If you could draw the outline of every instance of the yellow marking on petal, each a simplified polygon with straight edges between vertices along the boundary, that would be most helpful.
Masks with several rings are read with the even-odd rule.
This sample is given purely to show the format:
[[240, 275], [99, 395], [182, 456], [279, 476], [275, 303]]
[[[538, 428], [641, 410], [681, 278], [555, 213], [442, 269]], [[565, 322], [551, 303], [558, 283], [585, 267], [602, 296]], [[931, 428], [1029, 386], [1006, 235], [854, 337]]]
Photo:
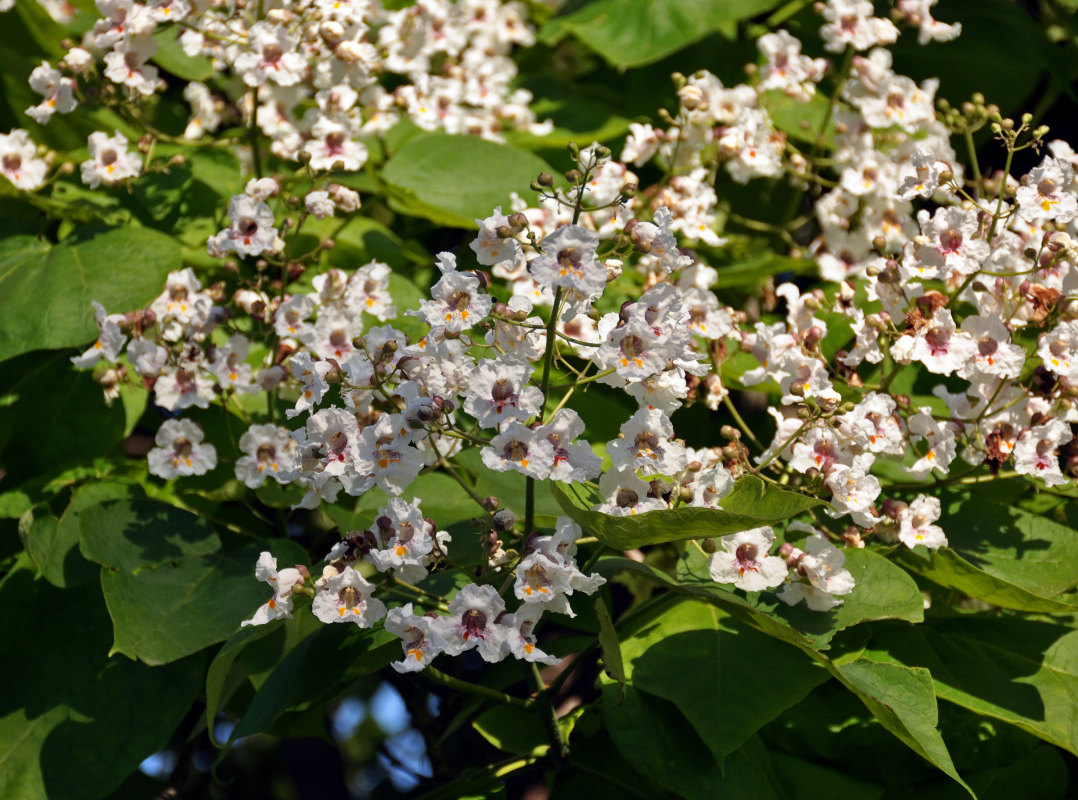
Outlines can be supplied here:
[[403, 557], [407, 551], [405, 547], [398, 545], [395, 549], [396, 555]]
[[339, 617], [343, 617], [346, 611], [347, 610], [343, 607], [339, 609]]

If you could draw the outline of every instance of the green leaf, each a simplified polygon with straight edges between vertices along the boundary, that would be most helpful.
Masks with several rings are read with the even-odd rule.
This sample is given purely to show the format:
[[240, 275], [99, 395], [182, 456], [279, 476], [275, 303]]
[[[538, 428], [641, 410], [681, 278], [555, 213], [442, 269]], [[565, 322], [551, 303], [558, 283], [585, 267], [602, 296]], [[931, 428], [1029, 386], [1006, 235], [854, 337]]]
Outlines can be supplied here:
[[[791, 607], [777, 599], [773, 593], [762, 593], [748, 600], [758, 611], [783, 620], [809, 640], [816, 649], [824, 649], [836, 633], [864, 622], [887, 619], [900, 619], [914, 623], [923, 622], [923, 597], [915, 582], [906, 571], [890, 562], [887, 558], [867, 549], [851, 548], [842, 550], [846, 557], [845, 568], [849, 570], [855, 581], [853, 593], [842, 597], [843, 604], [827, 612], [812, 611], [802, 604]], [[694, 548], [687, 548], [678, 563], [678, 580], [685, 584], [690, 584], [707, 593], [732, 591], [729, 587], [713, 582], [708, 572], [706, 559]]]
[[546, 728], [537, 711], [511, 706], [500, 705], [490, 709], [473, 722], [473, 727], [488, 741], [500, 750], [521, 755], [529, 755], [537, 751], [549, 747]]
[[780, 522], [811, 508], [823, 505], [822, 501], [768, 484], [754, 476], [744, 476], [737, 481], [729, 494], [721, 501], [722, 509], [686, 507], [644, 513], [633, 516], [616, 517], [589, 510], [597, 499], [588, 496], [579, 484], [551, 484], [554, 496], [566, 514], [605, 544], [619, 550], [628, 550], [646, 545], [725, 535]]
[[764, 93], [764, 104], [776, 128], [788, 134], [791, 138], [812, 144], [820, 141], [828, 147], [833, 144], [836, 123], [831, 108], [831, 99], [817, 92], [808, 102], [803, 102], [789, 96], [778, 89]]
[[0, 797], [31, 800], [95, 800], [114, 791], [144, 758], [165, 746], [200, 691], [202, 664], [199, 658], [154, 669], [127, 660], [107, 658], [110, 631], [101, 598], [95, 590], [64, 591], [34, 579], [30, 570], [18, 569], [0, 583], [0, 631], [9, 645], [0, 656], [0, 673], [5, 677], [0, 711]]
[[942, 586], [1000, 607], [1029, 612], [1078, 614], [1078, 605], [1064, 601], [1041, 596], [975, 566], [950, 548], [942, 548], [927, 554], [927, 560], [910, 553], [899, 553], [898, 558], [908, 569]]
[[619, 690], [614, 684], [604, 681], [602, 688], [602, 707], [606, 730], [622, 755], [634, 768], [664, 788], [671, 790], [688, 800], [713, 800], [717, 798], [743, 798], [755, 800], [779, 800], [780, 796], [761, 761], [766, 759], [762, 746], [750, 746], [729, 756], [721, 767], [685, 718], [672, 703], [629, 687], [623, 702], [619, 702]]
[[64, 353], [35, 353], [18, 357], [4, 366], [14, 380], [1, 391], [0, 402], [5, 406], [0, 414], [0, 467], [6, 471], [5, 483], [11, 481], [12, 486], [29, 479], [40, 480], [74, 465], [85, 467], [95, 458], [119, 449], [125, 423], [123, 410], [118, 407], [108, 408], [103, 401], [101, 389], [88, 371], [75, 370]]
[[550, 45], [570, 33], [616, 67], [633, 67], [653, 63], [717, 31], [732, 33], [733, 24], [778, 5], [777, 0], [595, 0], [586, 3], [568, 6], [567, 11], [554, 17], [540, 30], [539, 39]]
[[81, 551], [86, 558], [100, 565], [133, 574], [143, 569], [156, 567], [189, 557], [210, 555], [221, 549], [221, 542], [211, 525], [193, 514], [162, 502], [146, 499], [106, 500], [82, 511], [78, 518]]
[[524, 131], [509, 131], [507, 137], [508, 144], [532, 150], [547, 148], [564, 148], [571, 142], [581, 143], [608, 142], [628, 132], [630, 120], [614, 112], [612, 108], [593, 98], [569, 96], [559, 100], [539, 99], [530, 106], [540, 121], [551, 120], [555, 126], [549, 133], [538, 135]]
[[471, 229], [476, 228], [475, 220], [489, 216], [497, 205], [508, 210], [511, 191], [528, 197], [530, 184], [540, 173], [551, 170], [542, 159], [526, 151], [472, 137], [447, 135], [442, 133], [424, 133], [409, 139], [386, 163], [382, 172], [391, 205], [400, 212], [429, 219], [438, 224]]
[[1011, 505], [996, 503], [984, 492], [974, 492], [946, 506], [939, 523], [948, 536], [950, 547], [920, 557], [919, 551], [901, 553], [900, 558], [904, 566], [941, 585], [1005, 608], [1046, 613], [1076, 613], [1078, 606], [1058, 596], [1078, 586], [1078, 531], [1047, 518]]
[[973, 794], [956, 770], [946, 745], [937, 727], [938, 711], [932, 677], [928, 670], [859, 658], [832, 668], [833, 674], [855, 693], [883, 726], [919, 755], [940, 769]]
[[718, 762], [742, 746], [759, 728], [802, 700], [816, 686], [830, 679], [829, 673], [789, 646], [747, 627], [712, 605], [683, 599], [674, 606], [663, 608], [658, 616], [639, 619], [634, 625], [635, 634], [622, 638], [622, 653], [629, 665], [628, 674], [635, 689], [671, 701], [685, 717]]
[[86, 484], [77, 490], [65, 510], [60, 516], [51, 536], [45, 537], [32, 536], [27, 542], [27, 552], [38, 567], [43, 577], [54, 585], [63, 588], [83, 584], [97, 577], [99, 570], [97, 566], [84, 558], [79, 549], [80, 535], [79, 521], [83, 512], [105, 501], [142, 496], [143, 490], [137, 485], [103, 481]]
[[101, 302], [110, 313], [135, 309], [145, 305], [160, 292], [167, 273], [180, 267], [179, 248], [170, 237], [148, 229], [128, 227], [106, 231], [76, 244], [49, 245], [26, 236], [6, 241], [0, 267], [0, 361], [31, 350], [60, 348], [85, 344], [98, 336], [91, 301]]
[[[232, 693], [242, 681], [251, 677], [251, 670], [270, 672], [295, 645], [322, 624], [308, 613], [298, 612], [291, 619], [278, 621], [268, 624], [241, 628], [228, 639], [213, 659], [206, 674], [206, 719], [207, 731], [213, 741], [216, 717]], [[214, 740], [215, 745], [221, 745]]]
[[183, 50], [178, 39], [182, 29], [178, 27], [168, 27], [157, 32], [152, 36], [158, 47], [152, 59], [162, 69], [185, 81], [205, 81], [214, 77], [216, 73], [211, 59], [205, 56], [188, 56]]
[[116, 568], [102, 568], [101, 581], [115, 636], [112, 652], [121, 653], [153, 665], [169, 663], [226, 639], [239, 628], [239, 623], [270, 597], [268, 587], [254, 579], [253, 572], [259, 552], [267, 548], [277, 556], [280, 564], [301, 563], [306, 557], [298, 546], [288, 541], [276, 541], [259, 545], [252, 545], [233, 554], [190, 556], [132, 573]]
[[609, 610], [601, 594], [596, 594], [595, 609], [599, 627], [598, 640], [602, 651], [603, 667], [606, 674], [618, 683], [621, 688], [623, 699], [627, 677], [617, 633]]
[[380, 627], [363, 631], [351, 623], [324, 625], [298, 643], [280, 662], [259, 689], [246, 712], [231, 734], [230, 741], [266, 730], [285, 712], [302, 710], [323, 705], [336, 696], [358, 677], [381, 669], [401, 656], [400, 639]]
[[930, 669], [938, 696], [981, 715], [1002, 720], [1078, 755], [1078, 731], [1074, 724], [1074, 698], [1078, 696], [1078, 631], [1068, 626], [1020, 618], [978, 616], [934, 621], [918, 628], [887, 626], [875, 631], [869, 647], [874, 657], [891, 658], [902, 664]]

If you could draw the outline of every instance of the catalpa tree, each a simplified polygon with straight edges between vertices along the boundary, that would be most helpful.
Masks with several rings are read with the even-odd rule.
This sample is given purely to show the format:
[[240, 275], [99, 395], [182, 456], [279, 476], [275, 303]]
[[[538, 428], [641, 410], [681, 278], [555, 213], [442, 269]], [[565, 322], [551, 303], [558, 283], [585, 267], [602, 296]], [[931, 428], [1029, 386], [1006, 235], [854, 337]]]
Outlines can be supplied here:
[[523, 3], [494, 0], [101, 0], [8, 2], [0, 32], [7, 59], [0, 116], [0, 357], [6, 368], [0, 420], [0, 507], [7, 700], [0, 716], [1, 793], [18, 798], [238, 797], [744, 797], [1070, 797], [1078, 716], [1078, 489], [1078, 156], [1067, 141], [1076, 98], [1064, 49], [1072, 46], [1073, 4], [1045, 0], [1035, 14], [1007, 0], [648, 2]]

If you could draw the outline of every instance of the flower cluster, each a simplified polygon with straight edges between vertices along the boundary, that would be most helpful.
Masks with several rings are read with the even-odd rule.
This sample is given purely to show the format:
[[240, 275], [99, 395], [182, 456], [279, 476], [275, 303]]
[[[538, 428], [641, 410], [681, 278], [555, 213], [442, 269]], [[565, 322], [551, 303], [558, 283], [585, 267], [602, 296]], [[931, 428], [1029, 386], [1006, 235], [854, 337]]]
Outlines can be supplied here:
[[[1049, 486], [1071, 481], [1078, 370], [1077, 248], [1071, 236], [1078, 214], [1077, 156], [1062, 140], [1022, 179], [966, 177], [950, 144], [951, 132], [988, 123], [1009, 154], [1042, 146], [1046, 131], [1004, 119], [978, 99], [966, 113], [935, 106], [935, 83], [917, 84], [893, 70], [887, 49], [898, 30], [862, 0], [833, 0], [823, 6], [825, 49], [847, 55], [837, 75], [785, 30], [760, 38], [761, 61], [746, 84], [728, 88], [707, 72], [677, 78], [680, 108], [667, 131], [633, 124], [619, 163], [603, 145], [569, 148], [575, 164], [561, 187], [545, 172], [533, 184], [539, 202], [494, 209], [465, 248], [436, 255], [437, 279], [415, 308], [397, 309], [386, 263], [323, 271], [302, 291], [283, 252], [298, 233], [277, 179], [254, 179], [227, 206], [228, 225], [207, 240], [208, 255], [282, 266], [280, 284], [253, 283], [227, 298], [188, 269], [170, 275], [163, 294], [144, 311], [114, 316], [97, 306], [100, 340], [74, 363], [118, 362], [128, 338], [126, 362], [166, 412], [242, 404], [247, 395], [266, 393], [265, 413], [238, 438], [235, 478], [254, 490], [267, 480], [298, 487], [294, 507], [309, 509], [378, 488], [390, 498], [371, 530], [344, 538], [319, 581], [288, 583], [310, 589], [319, 618], [370, 625], [378, 618], [405, 640], [404, 670], [474, 646], [490, 662], [511, 652], [542, 660], [531, 631], [542, 608], [571, 615], [570, 594], [593, 591], [601, 580], [578, 569], [573, 555], [580, 530], [565, 517], [551, 536], [536, 532], [533, 492], [537, 481], [584, 484], [597, 511], [619, 518], [687, 507], [719, 510], [742, 477], [823, 501], [811, 524], [789, 521], [776, 556], [774, 528], [757, 527], [710, 542], [709, 576], [747, 592], [774, 590], [783, 601], [826, 612], [855, 589], [838, 543], [860, 548], [866, 539], [932, 549], [948, 545], [937, 490], [975, 471], [1032, 476]], [[376, 601], [356, 562], [412, 585], [445, 563], [445, 541], [406, 499], [421, 470], [441, 468], [478, 497], [452, 465], [468, 446], [487, 470], [522, 474], [528, 494], [525, 521], [489, 515], [480, 573], [512, 568], [520, 607], [512, 616], [489, 582], [463, 587], [448, 606], [450, 616], [424, 617]], [[303, 38], [289, 33], [308, 7], [245, 26], [224, 20], [182, 34], [274, 99], [310, 81], [320, 86], [307, 127], [265, 131], [280, 156], [321, 158], [320, 131], [343, 130], [333, 156], [362, 163], [356, 130], [342, 121], [357, 100], [338, 86], [337, 61], [313, 68], [317, 49], [364, 41], [365, 11], [338, 32]], [[707, 263], [727, 239], [713, 184], [721, 167], [735, 182], [784, 177], [800, 187], [817, 186], [815, 206], [795, 224], [827, 287], [807, 289], [792, 280], [769, 286], [761, 311], [730, 309], [714, 291], [722, 272]], [[425, 14], [448, 13], [434, 40], [396, 27], [405, 12], [387, 14], [376, 33], [396, 70], [425, 69], [433, 53], [466, 54], [467, 36], [453, 38], [450, 8], [426, 2], [406, 11], [417, 25]], [[190, 420], [169, 420], [159, 429], [149, 471], [164, 478], [203, 473], [216, 466], [217, 453]], [[831, 125], [817, 132], [832, 152], [824, 165], [776, 128], [769, 108], [809, 101], [826, 78], [834, 79]], [[604, 385], [629, 406], [615, 439], [594, 442], [589, 421], [568, 403], [592, 383]], [[739, 427], [722, 427], [726, 445], [695, 448], [676, 435], [673, 416], [696, 402], [730, 412]], [[360, 197], [338, 183], [310, 189], [302, 200], [303, 220], [356, 212]], [[729, 388], [768, 392], [775, 431], [770, 445], [740, 418]], [[901, 4], [898, 15], [929, 40], [956, 36], [959, 28], [935, 23], [926, 2]], [[102, 137], [83, 170], [105, 183], [108, 169], [124, 173], [123, 142]], [[629, 167], [660, 166], [662, 182], [642, 189]], [[286, 613], [288, 594], [278, 594], [255, 620]], [[115, 385], [126, 367], [114, 366], [104, 382]], [[775, 235], [793, 244], [788, 228], [772, 225]], [[323, 28], [342, 10], [321, 10]], [[411, 315], [421, 332], [399, 321]]]

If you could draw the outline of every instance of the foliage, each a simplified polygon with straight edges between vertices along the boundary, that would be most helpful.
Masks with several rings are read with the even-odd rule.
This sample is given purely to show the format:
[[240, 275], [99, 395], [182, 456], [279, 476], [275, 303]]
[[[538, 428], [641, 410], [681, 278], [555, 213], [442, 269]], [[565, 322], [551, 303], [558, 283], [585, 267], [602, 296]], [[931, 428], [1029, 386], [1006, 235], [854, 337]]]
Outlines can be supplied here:
[[0, 102], [0, 402], [0, 629], [11, 644], [1, 658], [0, 797], [503, 797], [507, 796], [707, 798], [1070, 797], [1078, 752], [1078, 411], [1078, 159], [1072, 154], [1074, 2], [924, 1], [805, 0], [472, 2], [107, 3], [1, 2], [0, 45], [8, 56]]

